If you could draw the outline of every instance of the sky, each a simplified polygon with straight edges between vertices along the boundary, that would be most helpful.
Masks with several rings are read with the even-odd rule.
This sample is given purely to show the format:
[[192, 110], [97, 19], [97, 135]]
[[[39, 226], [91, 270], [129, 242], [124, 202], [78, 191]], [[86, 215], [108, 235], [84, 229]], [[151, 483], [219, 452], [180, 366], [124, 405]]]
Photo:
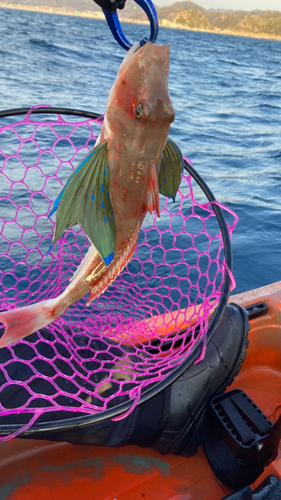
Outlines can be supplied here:
[[[241, 10], [246, 10], [248, 11], [257, 9], [262, 10], [276, 10], [281, 12], [281, 0], [192, 0], [197, 4], [207, 9], [214, 8], [226, 9]], [[159, 6], [170, 5], [178, 0], [156, 0], [155, 3]]]

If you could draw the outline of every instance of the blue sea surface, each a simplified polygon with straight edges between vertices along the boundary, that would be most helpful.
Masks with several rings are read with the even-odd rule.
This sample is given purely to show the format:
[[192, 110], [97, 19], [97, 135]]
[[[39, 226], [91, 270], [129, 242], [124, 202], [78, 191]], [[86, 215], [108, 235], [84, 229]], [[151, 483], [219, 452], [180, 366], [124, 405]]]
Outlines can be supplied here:
[[[194, 166], [213, 192], [217, 200], [233, 210], [239, 215], [239, 222], [233, 234], [234, 274], [237, 285], [235, 292], [241, 292], [281, 280], [281, 43], [276, 41], [161, 28], [157, 42], [171, 46], [170, 92], [176, 114], [175, 122], [171, 126], [170, 135], [179, 145], [183, 153], [190, 158]], [[100, 113], [104, 112], [109, 92], [125, 52], [114, 40], [105, 22], [92, 19], [54, 15], [16, 10], [1, 9], [0, 26], [0, 110], [42, 104], [83, 109]], [[148, 27], [134, 24], [124, 24], [124, 30], [131, 41], [135, 42], [148, 35]]]

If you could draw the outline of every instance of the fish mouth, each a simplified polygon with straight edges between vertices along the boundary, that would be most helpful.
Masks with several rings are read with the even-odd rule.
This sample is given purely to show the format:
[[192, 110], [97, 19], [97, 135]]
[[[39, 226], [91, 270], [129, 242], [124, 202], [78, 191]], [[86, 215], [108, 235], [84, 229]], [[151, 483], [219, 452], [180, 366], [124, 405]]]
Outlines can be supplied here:
[[152, 59], [155, 63], [161, 64], [165, 63], [169, 63], [170, 55], [170, 46], [168, 45], [157, 45], [149, 41], [143, 46], [143, 56], [144, 58], [148, 57]]
[[160, 66], [164, 69], [164, 73], [168, 71], [170, 63], [170, 49], [169, 45], [157, 45], [149, 41], [148, 41], [141, 47], [139, 42], [132, 47], [130, 49], [123, 60], [119, 70], [119, 74], [128, 67], [135, 58], [136, 53], [137, 55], [138, 63], [140, 67], [142, 66], [144, 67], [148, 64], [152, 63]]

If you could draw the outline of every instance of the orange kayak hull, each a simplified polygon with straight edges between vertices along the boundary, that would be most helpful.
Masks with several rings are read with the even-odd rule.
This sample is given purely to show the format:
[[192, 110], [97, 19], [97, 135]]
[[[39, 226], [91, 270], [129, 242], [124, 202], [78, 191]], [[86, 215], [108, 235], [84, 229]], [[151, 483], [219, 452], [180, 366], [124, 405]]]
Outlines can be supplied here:
[[[104, 500], [220, 500], [231, 491], [218, 482], [206, 459], [202, 449], [193, 457], [189, 459], [173, 455], [162, 456], [152, 449], [143, 449], [133, 446], [121, 448], [104, 448], [73, 445], [66, 443], [20, 439], [0, 443], [0, 500]], [[269, 309], [267, 314], [251, 320], [250, 343], [247, 356], [239, 375], [235, 380], [231, 388], [239, 388], [246, 392], [261, 409], [271, 421], [275, 422], [281, 413], [281, 281], [268, 286], [231, 297], [231, 301], [246, 306], [262, 301], [268, 305]], [[255, 483], [255, 487], [262, 482], [265, 477], [274, 474], [281, 478], [281, 444], [278, 457], [265, 471]]]

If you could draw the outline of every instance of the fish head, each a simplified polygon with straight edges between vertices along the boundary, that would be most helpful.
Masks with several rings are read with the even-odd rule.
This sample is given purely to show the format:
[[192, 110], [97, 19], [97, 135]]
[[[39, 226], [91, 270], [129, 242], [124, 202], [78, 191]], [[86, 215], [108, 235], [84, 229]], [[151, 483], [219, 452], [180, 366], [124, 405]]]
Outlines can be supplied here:
[[106, 111], [106, 118], [110, 137], [117, 141], [119, 145], [130, 153], [137, 155], [143, 159], [160, 158], [168, 135], [170, 125], [175, 116], [173, 106], [169, 94], [168, 85], [170, 58], [170, 49], [168, 45], [162, 46], [148, 42], [143, 46], [132, 47], [122, 62], [116, 79], [110, 93]]

